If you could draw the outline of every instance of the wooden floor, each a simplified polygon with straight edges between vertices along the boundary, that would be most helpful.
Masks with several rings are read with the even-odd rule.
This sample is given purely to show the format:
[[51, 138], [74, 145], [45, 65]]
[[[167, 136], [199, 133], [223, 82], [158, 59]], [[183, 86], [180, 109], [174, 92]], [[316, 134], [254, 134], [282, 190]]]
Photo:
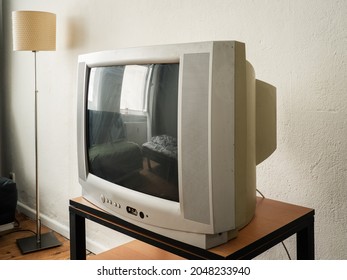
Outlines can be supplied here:
[[[33, 236], [36, 230], [36, 226], [34, 221], [21, 214], [17, 214], [16, 218], [18, 222], [18, 226], [10, 230], [0, 232], [0, 260], [68, 260], [70, 257], [70, 245], [69, 240], [62, 236], [56, 233], [54, 233], [57, 238], [63, 245], [57, 247], [40, 251], [29, 253], [23, 255], [17, 245], [16, 240], [21, 238]], [[42, 233], [52, 231], [44, 226], [42, 228]]]
[[[36, 222], [21, 214], [17, 214], [16, 217], [18, 224], [15, 228], [5, 231], [0, 231], [0, 260], [70, 260], [70, 243], [68, 239], [56, 233], [53, 233], [62, 244], [61, 246], [31, 253], [22, 254], [17, 244], [16, 240], [22, 238], [29, 237], [35, 235], [36, 227]], [[170, 260], [178, 260], [183, 258], [140, 241], [135, 240], [100, 254], [96, 255], [88, 251], [86, 253], [88, 260]], [[42, 228], [42, 233], [50, 232], [51, 230], [44, 226]]]

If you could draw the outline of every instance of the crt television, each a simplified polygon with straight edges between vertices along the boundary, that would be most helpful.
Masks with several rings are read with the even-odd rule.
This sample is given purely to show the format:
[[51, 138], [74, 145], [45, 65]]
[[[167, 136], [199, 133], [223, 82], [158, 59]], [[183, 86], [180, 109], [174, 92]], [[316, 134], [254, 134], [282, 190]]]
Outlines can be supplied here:
[[237, 235], [238, 230], [250, 222], [254, 215], [256, 203], [256, 164], [268, 157], [276, 148], [276, 89], [269, 84], [256, 80], [252, 66], [246, 61], [245, 44], [237, 41], [218, 41], [131, 48], [85, 54], [78, 57], [78, 114], [77, 118], [78, 170], [83, 197], [100, 208], [122, 219], [142, 228], [200, 248], [210, 248], [226, 242]]

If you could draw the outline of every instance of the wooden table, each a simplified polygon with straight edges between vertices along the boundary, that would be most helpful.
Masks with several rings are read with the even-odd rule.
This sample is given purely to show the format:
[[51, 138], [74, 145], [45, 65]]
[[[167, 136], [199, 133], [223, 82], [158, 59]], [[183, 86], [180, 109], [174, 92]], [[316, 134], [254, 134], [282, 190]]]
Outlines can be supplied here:
[[[168, 238], [133, 225], [101, 210], [81, 197], [70, 200], [70, 259], [86, 259], [86, 242], [85, 219], [88, 219], [102, 225], [132, 237], [141, 241], [135, 241], [116, 248], [112, 251], [120, 258], [119, 251], [127, 252], [132, 251], [134, 256], [123, 256], [127, 259], [143, 259], [147, 256], [136, 256], [137, 252], [133, 250], [136, 246], [147, 246], [145, 251], [154, 250], [148, 254], [154, 258], [174, 258], [179, 256], [188, 259], [251, 259], [296, 233], [297, 259], [314, 259], [314, 210], [309, 208], [299, 206], [264, 198], [257, 198], [257, 203], [255, 215], [252, 221], [240, 231], [237, 237], [222, 245], [209, 249], [203, 249]], [[112, 258], [109, 252], [108, 258]]]

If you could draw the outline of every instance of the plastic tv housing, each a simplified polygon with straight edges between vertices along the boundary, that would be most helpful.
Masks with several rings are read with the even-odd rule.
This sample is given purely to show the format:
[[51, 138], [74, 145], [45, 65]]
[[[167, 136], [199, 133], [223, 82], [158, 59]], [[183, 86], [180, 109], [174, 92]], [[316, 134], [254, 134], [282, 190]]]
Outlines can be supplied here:
[[255, 74], [251, 64], [246, 61], [245, 44], [237, 41], [215, 41], [170, 45], [139, 47], [92, 53], [79, 56], [78, 61], [77, 109], [78, 171], [83, 197], [98, 207], [130, 223], [153, 232], [191, 245], [206, 249], [219, 245], [237, 236], [238, 230], [248, 224], [254, 216], [256, 204], [256, 165], [268, 157], [276, 148], [276, 90], [273, 86], [255, 79]]

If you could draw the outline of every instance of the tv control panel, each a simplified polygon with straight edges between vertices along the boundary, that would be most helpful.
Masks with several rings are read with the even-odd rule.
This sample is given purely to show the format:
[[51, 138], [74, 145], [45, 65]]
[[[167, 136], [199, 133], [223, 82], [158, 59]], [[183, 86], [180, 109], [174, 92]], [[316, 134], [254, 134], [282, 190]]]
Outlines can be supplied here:
[[[100, 199], [103, 204], [107, 204], [109, 206], [108, 208], [112, 207], [114, 208], [123, 209], [121, 203], [115, 201], [101, 194]], [[141, 211], [139, 211], [135, 208], [130, 206], [126, 206], [125, 208], [126, 212], [127, 213], [134, 216], [139, 217], [142, 219], [143, 219], [149, 216], [147, 215], [146, 215]]]

